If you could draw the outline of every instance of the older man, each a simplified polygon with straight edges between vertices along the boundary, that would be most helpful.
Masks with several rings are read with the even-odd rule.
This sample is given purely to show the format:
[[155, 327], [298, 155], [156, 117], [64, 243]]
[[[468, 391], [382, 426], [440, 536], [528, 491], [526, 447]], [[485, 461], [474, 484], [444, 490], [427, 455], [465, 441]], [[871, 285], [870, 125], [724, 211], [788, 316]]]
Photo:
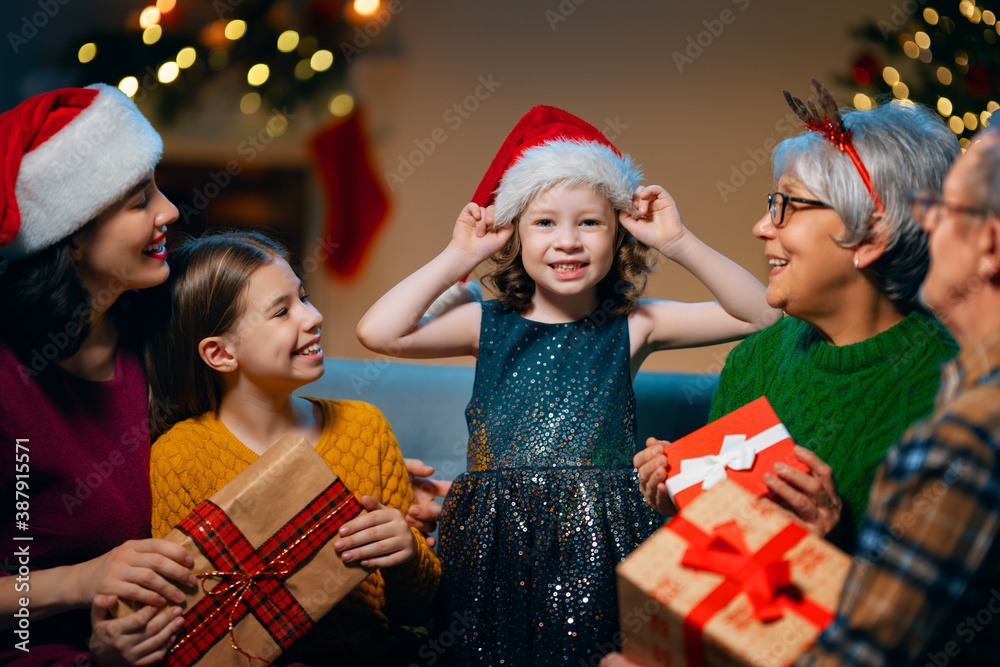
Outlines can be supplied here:
[[[962, 346], [959, 356], [943, 369], [942, 384], [932, 416], [909, 430], [897, 447], [890, 451], [873, 487], [852, 568], [845, 585], [835, 621], [799, 665], [996, 665], [1000, 659], [1000, 130], [983, 131], [965, 154], [955, 162], [944, 183], [943, 193], [915, 193], [914, 214], [930, 233], [931, 268], [923, 284], [923, 299]], [[607, 667], [629, 664], [616, 654], [601, 663]]]

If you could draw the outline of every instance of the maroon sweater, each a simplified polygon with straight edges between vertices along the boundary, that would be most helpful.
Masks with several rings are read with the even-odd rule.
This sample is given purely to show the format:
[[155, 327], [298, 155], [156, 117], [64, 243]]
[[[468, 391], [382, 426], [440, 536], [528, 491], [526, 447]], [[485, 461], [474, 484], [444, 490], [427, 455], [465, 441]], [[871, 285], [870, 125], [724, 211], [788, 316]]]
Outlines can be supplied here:
[[[7, 505], [0, 535], [0, 555], [3, 574], [17, 576], [25, 559], [30, 570], [80, 563], [105, 553], [128, 540], [150, 537], [149, 441], [146, 382], [138, 359], [133, 349], [121, 348], [116, 357], [115, 379], [105, 382], [84, 381], [69, 374], [43, 356], [54, 352], [42, 345], [37, 356], [25, 366], [11, 350], [0, 344], [0, 496]], [[28, 644], [12, 630], [0, 631], [0, 665], [88, 665], [87, 638], [90, 633], [89, 609], [60, 614], [41, 621], [28, 620]], [[13, 505], [25, 497], [15, 497], [18, 473], [26, 483], [27, 505]], [[31, 584], [29, 574], [18, 585]], [[31, 541], [19, 541], [14, 537], [30, 537]], [[27, 517], [15, 513], [24, 507]], [[32, 594], [20, 588], [23, 598]], [[19, 643], [27, 652], [15, 648]]]

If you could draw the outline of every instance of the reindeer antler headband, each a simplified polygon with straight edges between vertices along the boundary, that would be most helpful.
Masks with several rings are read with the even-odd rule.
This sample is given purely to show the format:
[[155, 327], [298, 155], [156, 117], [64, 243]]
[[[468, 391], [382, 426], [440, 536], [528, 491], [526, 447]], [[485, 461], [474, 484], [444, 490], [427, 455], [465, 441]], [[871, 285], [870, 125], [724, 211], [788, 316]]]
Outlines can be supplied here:
[[812, 77], [812, 84], [817, 96], [818, 103], [824, 114], [822, 117], [813, 102], [809, 100], [805, 103], [790, 94], [787, 90], [783, 90], [786, 101], [798, 117], [805, 123], [804, 128], [822, 134], [841, 151], [848, 155], [857, 169], [879, 212], [884, 212], [884, 208], [873, 186], [870, 175], [861, 160], [853, 144], [853, 132], [846, 127], [831, 93], [816, 79]]

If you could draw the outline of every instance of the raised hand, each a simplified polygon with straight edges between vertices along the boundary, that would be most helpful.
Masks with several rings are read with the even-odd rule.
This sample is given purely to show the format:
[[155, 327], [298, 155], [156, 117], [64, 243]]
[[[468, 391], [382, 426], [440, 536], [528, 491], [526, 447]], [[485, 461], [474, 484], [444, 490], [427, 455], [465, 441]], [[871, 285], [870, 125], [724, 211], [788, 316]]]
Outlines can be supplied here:
[[674, 200], [665, 189], [657, 185], [637, 187], [633, 197], [633, 204], [641, 217], [635, 218], [625, 211], [619, 212], [619, 221], [637, 240], [669, 257], [677, 243], [687, 232], [682, 222]]
[[465, 253], [474, 264], [478, 265], [503, 248], [513, 231], [513, 227], [509, 224], [497, 229], [493, 229], [494, 213], [494, 206], [482, 207], [474, 203], [469, 203], [462, 210], [456, 222], [450, 246]]
[[339, 531], [340, 538], [334, 544], [334, 548], [341, 553], [344, 562], [360, 562], [361, 566], [368, 568], [388, 567], [405, 563], [412, 559], [416, 551], [415, 537], [399, 510], [385, 506], [372, 496], [363, 496], [360, 503], [368, 512], [344, 524]]

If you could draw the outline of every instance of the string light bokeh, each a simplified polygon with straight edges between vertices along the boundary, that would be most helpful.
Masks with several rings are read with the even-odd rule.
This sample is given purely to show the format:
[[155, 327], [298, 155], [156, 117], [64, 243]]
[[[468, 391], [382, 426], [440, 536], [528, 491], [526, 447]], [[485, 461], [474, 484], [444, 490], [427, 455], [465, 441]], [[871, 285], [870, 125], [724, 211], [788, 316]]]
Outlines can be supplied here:
[[218, 0], [212, 4], [201, 0], [160, 0], [130, 12], [117, 31], [109, 30], [84, 35], [61, 56], [61, 65], [73, 68], [81, 83], [97, 80], [116, 81], [123, 92], [151, 107], [166, 124], [207, 84], [217, 81], [232, 90], [230, 107], [246, 115], [263, 114], [272, 109], [307, 103], [336, 118], [349, 114], [356, 104], [346, 76], [347, 65], [359, 49], [352, 49], [354, 30], [365, 29], [365, 45], [380, 38], [367, 29], [390, 11], [381, 0], [310, 0], [305, 6], [274, 0]]
[[871, 47], [855, 61], [851, 74], [851, 84], [860, 90], [854, 95], [853, 104], [857, 109], [869, 109], [887, 99], [922, 103], [937, 110], [965, 148], [971, 135], [983, 126], [1000, 107], [997, 83], [1000, 70], [1000, 49], [996, 47], [1000, 34], [1000, 24], [995, 13], [971, 0], [962, 0], [923, 8], [918, 2], [910, 15], [896, 24], [884, 19], [859, 29], [858, 36]]

